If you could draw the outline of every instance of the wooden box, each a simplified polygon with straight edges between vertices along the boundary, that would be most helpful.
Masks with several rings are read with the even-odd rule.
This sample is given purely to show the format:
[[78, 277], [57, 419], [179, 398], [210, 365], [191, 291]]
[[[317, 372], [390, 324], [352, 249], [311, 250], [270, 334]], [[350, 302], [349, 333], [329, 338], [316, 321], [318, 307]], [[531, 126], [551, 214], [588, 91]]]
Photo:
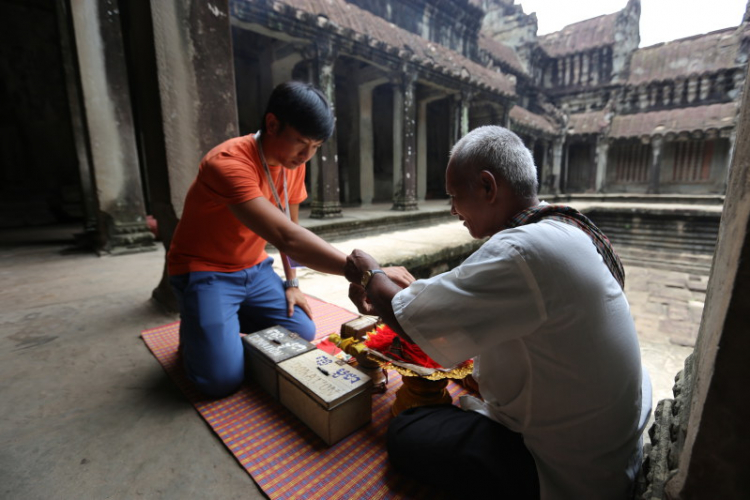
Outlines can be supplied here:
[[296, 334], [281, 326], [275, 326], [247, 335], [243, 337], [245, 351], [246, 373], [247, 377], [255, 381], [265, 390], [275, 398], [279, 399], [278, 378], [278, 371], [276, 367], [278, 363], [312, 350], [317, 350], [314, 345], [304, 340]]
[[321, 350], [314, 350], [279, 363], [279, 398], [281, 403], [298, 417], [328, 445], [332, 445], [363, 425], [371, 421], [372, 409], [371, 389], [372, 383], [370, 377], [340, 360]]
[[368, 332], [375, 330], [378, 322], [378, 318], [373, 316], [361, 316], [342, 324], [340, 334], [342, 339], [353, 337], [359, 340], [364, 340]]

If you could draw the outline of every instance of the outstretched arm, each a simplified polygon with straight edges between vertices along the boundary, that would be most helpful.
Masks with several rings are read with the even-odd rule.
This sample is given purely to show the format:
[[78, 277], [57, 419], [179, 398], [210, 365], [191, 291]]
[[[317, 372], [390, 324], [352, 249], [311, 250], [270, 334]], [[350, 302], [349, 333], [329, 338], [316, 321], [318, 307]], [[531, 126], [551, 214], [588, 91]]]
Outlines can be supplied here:
[[392, 298], [403, 288], [391, 280], [387, 275], [376, 274], [370, 279], [366, 290], [360, 285], [362, 276], [367, 270], [380, 269], [379, 264], [368, 254], [360, 250], [355, 249], [346, 259], [345, 276], [350, 283], [349, 297], [363, 314], [377, 315], [400, 336], [413, 343], [411, 339], [401, 326], [395, 316], [392, 306]]
[[281, 211], [265, 198], [259, 197], [242, 203], [228, 206], [234, 215], [246, 226], [262, 238], [269, 242], [281, 252], [313, 269], [330, 274], [343, 275], [347, 256], [310, 231], [289, 220]]

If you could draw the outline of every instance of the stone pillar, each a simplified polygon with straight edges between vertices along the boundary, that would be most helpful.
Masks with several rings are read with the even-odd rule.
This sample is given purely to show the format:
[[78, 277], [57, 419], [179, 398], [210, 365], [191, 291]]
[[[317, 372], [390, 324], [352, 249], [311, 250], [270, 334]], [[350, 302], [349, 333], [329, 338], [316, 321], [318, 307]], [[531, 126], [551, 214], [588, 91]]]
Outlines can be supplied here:
[[672, 101], [674, 93], [674, 84], [675, 83], [671, 82], [664, 85], [663, 86], [662, 102], [661, 103], [662, 106], [666, 107], [672, 104]]
[[441, 94], [437, 94], [420, 100], [418, 106], [417, 131], [417, 198], [419, 202], [425, 199], [427, 187], [427, 155], [427, 130], [428, 126], [427, 109], [428, 104], [445, 96]]
[[430, 101], [424, 100], [419, 102], [417, 125], [417, 197], [418, 201], [424, 200], [426, 195], [427, 177], [427, 128], [428, 124], [427, 117], [427, 107]]
[[373, 100], [372, 94], [374, 89], [378, 86], [387, 82], [387, 78], [378, 78], [358, 84], [359, 110], [359, 124], [358, 128], [359, 136], [359, 149], [360, 187], [360, 196], [362, 205], [371, 205], [374, 197], [374, 163]]
[[536, 169], [536, 175], [538, 180], [541, 176], [541, 167], [537, 164], [535, 156], [535, 147], [537, 142], [536, 137], [530, 136], [528, 141], [527, 148], [530, 152]]
[[649, 104], [649, 98], [646, 86], [640, 86], [636, 87], [636, 91], [638, 98], [638, 104], [639, 110], [643, 111], [647, 109]]
[[394, 203], [392, 209], [402, 211], [417, 209], [416, 190], [417, 192], [416, 165], [416, 108], [415, 91], [416, 71], [412, 68], [405, 68], [398, 75], [393, 87], [394, 96], [393, 103], [394, 108], [393, 147], [394, 160], [393, 165], [393, 197]]
[[470, 111], [471, 103], [474, 93], [467, 89], [462, 89], [460, 96], [460, 138], [468, 134], [470, 130]]
[[[341, 212], [336, 130], [333, 135], [322, 145], [311, 164], [311, 189], [312, 193], [311, 218], [334, 218], [343, 216]], [[335, 114], [335, 83], [334, 66], [337, 55], [331, 40], [322, 40], [315, 43], [311, 52], [312, 57], [311, 74], [313, 82], [323, 93]]]
[[597, 85], [599, 82], [599, 76], [601, 71], [600, 64], [600, 56], [599, 50], [595, 49], [592, 54], [592, 58], [590, 72], [590, 79], [591, 85]]
[[700, 89], [698, 93], [700, 101], [705, 101], [709, 95], [710, 87], [710, 77], [707, 75], [699, 77], [698, 78]]
[[[150, 2], [161, 114], [163, 118], [163, 146], [165, 150], [166, 165], [149, 165], [153, 211], [159, 225], [159, 232], [165, 247], [169, 248], [173, 231], [182, 213], [186, 194], [197, 173], [200, 160], [214, 146], [239, 134], [228, 6], [228, 0], [221, 0], [208, 3], [197, 1], [165, 0]], [[173, 310], [176, 306], [167, 278], [165, 273], [160, 284], [153, 294], [154, 299]]]
[[604, 135], [597, 135], [596, 152], [596, 164], [595, 187], [595, 192], [600, 193], [603, 191], [605, 184], [607, 173], [607, 164], [609, 143], [608, 142]]
[[698, 97], [698, 85], [699, 77], [695, 76], [691, 76], [687, 81], [688, 89], [687, 95], [687, 99], [688, 103], [693, 103]]
[[146, 225], [146, 210], [139, 164], [119, 10], [114, 0], [82, 0], [70, 3], [75, 36], [75, 47], [78, 57], [85, 120], [88, 132], [93, 182], [96, 187], [98, 236], [97, 251], [115, 254], [154, 250], [153, 236]]
[[79, 168], [79, 172], [84, 211], [84, 237], [87, 244], [94, 245], [97, 240], [98, 224], [98, 203], [92, 177], [91, 152], [89, 146], [89, 138], [86, 126], [86, 119], [82, 93], [79, 83], [78, 63], [68, 4], [67, 0], [56, 0], [55, 5], [57, 15], [64, 72], [73, 133], [74, 145]]
[[547, 186], [547, 178], [551, 176], [552, 162], [552, 156], [551, 152], [552, 148], [552, 142], [545, 139], [543, 142], [543, 152], [542, 161], [540, 166], [542, 169], [541, 171], [542, 173], [539, 180], [540, 184], [540, 188], [543, 185]]
[[537, 161], [535, 157], [535, 165], [537, 172], [537, 178], [539, 182], [539, 186], [538, 186], [540, 193], [544, 188], [544, 183], [546, 179], [549, 174], [547, 166], [547, 153], [548, 143], [546, 140], [540, 139], [539, 141], [541, 148], [540, 147], [541, 154]]
[[506, 101], [503, 107], [503, 111], [501, 117], [501, 125], [506, 128], [510, 128], [510, 111], [513, 105], [513, 103]]
[[359, 104], [359, 139], [360, 195], [362, 205], [371, 205], [374, 195], [374, 144], [372, 114], [372, 95], [373, 87], [366, 85], [360, 85], [358, 88]]
[[660, 179], [661, 157], [663, 140], [661, 136], [656, 136], [651, 140], [652, 150], [652, 155], [649, 173], [649, 179], [648, 194], [658, 194], [660, 190]]
[[453, 94], [453, 95], [449, 102], [449, 144], [451, 149], [461, 137], [461, 115], [460, 94]]
[[561, 172], [559, 178], [559, 193], [565, 193], [568, 187], [568, 183], [570, 167], [569, 161], [570, 151], [570, 144], [567, 140], [563, 145], [562, 154], [561, 168]]
[[725, 195], [728, 184], [730, 176], [735, 152], [737, 132], [737, 128], [733, 128], [731, 132], [729, 138], [729, 146], [727, 166], [724, 185], [722, 191]]
[[590, 80], [590, 67], [591, 53], [587, 52], [582, 55], [582, 67], [581, 72], [582, 76], [580, 84], [588, 85]]
[[553, 140], [552, 161], [552, 173], [550, 181], [550, 189], [552, 194], [560, 194], [560, 180], [562, 168], [562, 163], [563, 145], [564, 141], [563, 138], [556, 138]]

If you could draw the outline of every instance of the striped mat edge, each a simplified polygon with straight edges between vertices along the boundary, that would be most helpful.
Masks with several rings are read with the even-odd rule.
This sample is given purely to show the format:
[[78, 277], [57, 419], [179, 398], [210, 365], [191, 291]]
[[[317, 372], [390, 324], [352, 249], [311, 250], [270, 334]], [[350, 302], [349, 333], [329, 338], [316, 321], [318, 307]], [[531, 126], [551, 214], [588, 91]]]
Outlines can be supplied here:
[[[245, 383], [237, 393], [219, 400], [209, 400], [202, 397], [187, 378], [177, 360], [179, 321], [143, 331], [141, 337], [153, 355], [239, 462], [270, 499], [401, 499], [442, 498], [441, 493], [409, 480], [388, 467], [385, 437], [395, 392], [401, 385], [400, 375], [390, 369], [387, 393], [373, 395], [372, 405], [373, 415], [372, 422], [335, 444], [329, 447], [288, 410], [253, 383]], [[320, 340], [335, 332], [339, 332], [341, 325], [358, 315], [308, 295], [316, 326], [316, 340]], [[448, 388], [455, 399], [466, 391], [451, 381]]]

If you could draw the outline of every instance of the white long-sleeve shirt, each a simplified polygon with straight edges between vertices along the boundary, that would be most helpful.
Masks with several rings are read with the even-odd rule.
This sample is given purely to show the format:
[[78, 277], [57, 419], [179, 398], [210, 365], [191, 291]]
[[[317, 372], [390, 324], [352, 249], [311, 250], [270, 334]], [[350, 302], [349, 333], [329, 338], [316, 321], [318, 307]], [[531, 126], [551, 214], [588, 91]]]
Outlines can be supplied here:
[[451, 271], [426, 280], [418, 280], [395, 296], [392, 303], [397, 319], [409, 336], [431, 357], [446, 367], [474, 357], [475, 373], [484, 402], [478, 410], [521, 435], [536, 461], [543, 499], [627, 499], [640, 464], [641, 450], [640, 437], [651, 402], [641, 395], [641, 360], [637, 338], [627, 299], [587, 235], [579, 229], [559, 221], [545, 220], [497, 233], [462, 264]]

